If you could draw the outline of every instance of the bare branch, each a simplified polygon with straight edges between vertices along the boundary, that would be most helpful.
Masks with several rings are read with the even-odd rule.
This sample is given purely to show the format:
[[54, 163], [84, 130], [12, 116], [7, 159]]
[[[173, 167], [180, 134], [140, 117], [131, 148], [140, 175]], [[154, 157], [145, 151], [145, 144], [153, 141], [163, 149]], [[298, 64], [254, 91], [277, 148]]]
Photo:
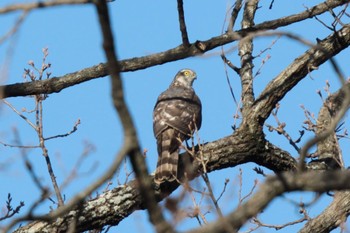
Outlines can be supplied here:
[[[252, 70], [254, 66], [253, 63], [253, 58], [252, 54], [253, 50], [253, 38], [248, 39], [240, 40], [239, 45], [239, 54], [241, 61], [240, 75], [241, 81], [242, 90], [241, 94], [242, 106], [242, 110], [243, 117], [246, 115], [247, 111], [252, 105], [254, 101], [253, 80], [253, 74]], [[241, 25], [242, 29], [247, 29], [251, 28], [254, 24], [254, 19], [257, 8], [259, 1], [257, 0], [253, 0], [245, 2], [243, 17]]]
[[303, 217], [294, 221], [285, 223], [284, 224], [276, 225], [262, 223], [261, 221], [256, 218], [252, 218], [254, 219], [252, 220], [260, 226], [271, 228], [274, 228], [275, 230], [279, 230], [288, 226], [294, 225], [308, 220], [310, 219], [308, 215], [307, 214], [305, 209], [301, 209], [303, 210], [298, 211], [303, 213]]
[[20, 148], [27, 149], [40, 148], [40, 146], [38, 145], [30, 146], [32, 145], [21, 145], [13, 144], [5, 143], [0, 141], [0, 145], [1, 144], [4, 146], [9, 147]]
[[[296, 170], [297, 162], [286, 152], [267, 142], [261, 142], [256, 138], [241, 134], [234, 134], [216, 141], [203, 145], [202, 151], [204, 160], [206, 161], [206, 168], [207, 172], [226, 168], [249, 162], [253, 162], [269, 168], [277, 172], [292, 170]], [[116, 225], [122, 220], [138, 209], [145, 209], [145, 204], [139, 190], [139, 184], [135, 180], [116, 188], [101, 195], [95, 199], [84, 203], [84, 210], [81, 214], [85, 220], [78, 223], [77, 228], [82, 231], [101, 227], [105, 225]], [[52, 212], [51, 215], [37, 216], [26, 216], [15, 221], [17, 223], [26, 220], [38, 220], [20, 229], [17, 232], [40, 231], [40, 229], [49, 229], [55, 232], [59, 229], [63, 231], [78, 212], [71, 206], [81, 200], [94, 190], [96, 183], [100, 184], [101, 178], [92, 185], [71, 200], [63, 207]], [[179, 184], [177, 183], [169, 187], [166, 193], [162, 193], [153, 183], [154, 191], [159, 202], [161, 200], [178, 188]], [[179, 173], [183, 174], [183, 172], [188, 165], [187, 162], [191, 160], [192, 156], [188, 152], [180, 155]], [[200, 175], [202, 161], [194, 160], [192, 166], [195, 173], [190, 177], [185, 177], [184, 180], [193, 179]], [[56, 218], [61, 215], [64, 221], [44, 222]], [[121, 150], [116, 158], [120, 158], [125, 152]], [[112, 172], [112, 168], [120, 164], [113, 164], [111, 168], [106, 172]], [[195, 157], [199, 157], [199, 152], [196, 152]], [[99, 200], [106, 200], [102, 202]]]
[[37, 130], [37, 126], [33, 123], [25, 116], [16, 109], [12, 104], [5, 100], [3, 100], [1, 101], [13, 110], [13, 111], [25, 121], [36, 131]]
[[[343, 9], [332, 9], [343, 4], [345, 10], [350, 0], [328, 0], [300, 13], [254, 25], [254, 16], [258, 8], [258, 0], [245, 1], [241, 31], [232, 31], [243, 1], [237, 1], [232, 12], [227, 32], [204, 41], [189, 42], [184, 17], [183, 0], [177, 0], [182, 44], [166, 51], [146, 56], [118, 61], [114, 46], [114, 39], [111, 31], [106, 0], [94, 0], [97, 9], [103, 36], [103, 47], [107, 58], [107, 62], [60, 77], [44, 80], [42, 72], [34, 67], [34, 63], [29, 63], [40, 73], [39, 78], [31, 77], [30, 82], [0, 86], [0, 98], [34, 95], [38, 103], [36, 127], [40, 140], [41, 147], [46, 155], [44, 141], [56, 137], [66, 136], [71, 133], [44, 138], [42, 122], [42, 107], [39, 103], [50, 93], [59, 92], [65, 88], [100, 77], [111, 75], [113, 103], [121, 121], [124, 136], [121, 148], [113, 162], [103, 175], [61, 207], [45, 215], [34, 215], [37, 205], [51, 194], [42, 186], [42, 197], [31, 206], [30, 211], [9, 224], [5, 230], [9, 230], [17, 223], [30, 220], [35, 220], [16, 232], [39, 232], [43, 230], [55, 232], [68, 232], [93, 230], [116, 225], [136, 210], [147, 209], [151, 220], [157, 232], [174, 232], [172, 228], [164, 219], [157, 203], [169, 195], [181, 185], [189, 185], [188, 181], [202, 175], [208, 188], [198, 193], [202, 194], [200, 203], [209, 193], [219, 215], [217, 222], [190, 232], [226, 232], [233, 227], [233, 232], [239, 230], [247, 221], [261, 212], [276, 197], [290, 191], [309, 191], [322, 192], [348, 189], [349, 185], [350, 172], [341, 170], [321, 172], [295, 172], [299, 166], [310, 170], [314, 167], [303, 163], [310, 147], [317, 142], [322, 155], [340, 156], [340, 150], [334, 130], [337, 122], [349, 107], [350, 103], [348, 91], [340, 99], [336, 110], [325, 101], [323, 110], [331, 110], [338, 113], [330, 116], [335, 122], [326, 122], [321, 130], [315, 122], [313, 132], [317, 133], [316, 140], [308, 142], [301, 153], [302, 163], [298, 164], [291, 154], [267, 141], [263, 129], [266, 120], [271, 114], [276, 104], [312, 71], [325, 62], [330, 61], [339, 80], [344, 84], [344, 78], [333, 58], [338, 53], [345, 50], [350, 44], [350, 24], [343, 24], [341, 17], [348, 14]], [[142, 69], [161, 64], [203, 54], [215, 48], [239, 40], [239, 54], [241, 58], [241, 69], [235, 66], [222, 54], [223, 61], [241, 76], [242, 90], [242, 121], [240, 126], [234, 129], [234, 133], [221, 139], [188, 149], [186, 153], [182, 154], [179, 163], [179, 183], [165, 184], [166, 191], [152, 181], [153, 176], [148, 174], [134, 124], [131, 118], [128, 107], [125, 102], [120, 73]], [[311, 47], [307, 51], [270, 82], [259, 97], [255, 99], [253, 89], [253, 41], [256, 37], [277, 36], [294, 39]], [[278, 175], [267, 178], [261, 186], [256, 183], [246, 199], [241, 197], [242, 202], [234, 212], [224, 217], [218, 204], [219, 198], [215, 198], [207, 173], [236, 165], [252, 162], [274, 171]], [[271, 31], [310, 18], [328, 11], [334, 17], [332, 34], [323, 40], [317, 39], [317, 45], [312, 44], [301, 37], [288, 32]], [[97, 188], [109, 181], [128, 154], [137, 178], [110, 191], [110, 182], [101, 195], [91, 200], [87, 197]], [[350, 213], [349, 209], [344, 205], [340, 211], [341, 215], [334, 217], [338, 220], [334, 222], [327, 219], [327, 226], [310, 227], [310, 231], [320, 232], [339, 226]], [[203, 219], [206, 223], [205, 216], [193, 195], [195, 208], [190, 216]], [[292, 141], [284, 129], [285, 124], [280, 122], [276, 117], [278, 126], [274, 129]], [[262, 226], [271, 227], [275, 226], [258, 222]], [[237, 108], [237, 116], [241, 104], [236, 102]], [[304, 215], [304, 219], [297, 220], [291, 223], [305, 220], [308, 215]], [[260, 174], [265, 174], [261, 169], [255, 169]], [[330, 217], [330, 212], [325, 212], [323, 216]], [[23, 3], [21, 7], [12, 10], [23, 10]], [[190, 192], [197, 192], [193, 188], [189, 187]], [[330, 134], [333, 140], [326, 141]], [[334, 30], [340, 26], [344, 26], [338, 31]], [[347, 204], [350, 197], [345, 195]], [[255, 187], [259, 190], [254, 194]]]
[[51, 136], [43, 139], [45, 140], [45, 141], [61, 137], [66, 137], [77, 131], [78, 127], [78, 126], [80, 123], [80, 119], [78, 119], [74, 125], [72, 130], [67, 133], [63, 134], [58, 134], [60, 135]]
[[51, 1], [42, 1], [30, 3], [14, 4], [9, 5], [2, 8], [0, 8], [0, 14], [11, 13], [9, 12], [18, 11], [28, 11], [36, 9], [51, 7], [55, 6], [70, 5], [83, 4], [90, 3], [94, 2], [91, 0], [55, 0]]
[[241, 9], [242, 5], [242, 0], [238, 0], [234, 3], [234, 7], [232, 9], [231, 15], [227, 29], [227, 31], [233, 31], [234, 25], [236, 21], [238, 14]]
[[[341, 109], [343, 101], [347, 101], [345, 99], [350, 97], [350, 83], [349, 83], [336, 92], [330, 95], [325, 101], [318, 115], [316, 131], [316, 135], [320, 134], [331, 126], [331, 124], [335, 117]], [[325, 164], [331, 168], [344, 168], [344, 164], [336, 133], [336, 128], [325, 140], [321, 141], [317, 144], [317, 151], [318, 159], [325, 162]]]
[[139, 145], [135, 127], [132, 121], [131, 115], [125, 102], [123, 94], [122, 81], [120, 75], [116, 52], [114, 48], [114, 42], [110, 24], [110, 22], [107, 5], [104, 0], [98, 0], [96, 6], [103, 37], [103, 46], [108, 62], [107, 62], [109, 71], [111, 75], [112, 85], [112, 95], [114, 106], [117, 111], [123, 127], [124, 133], [124, 145], [127, 149], [127, 153], [130, 159], [138, 181], [139, 189], [144, 201], [144, 203], [149, 213], [151, 222], [155, 225], [157, 232], [173, 232], [172, 227], [165, 220], [156, 200], [155, 196], [153, 192], [152, 183], [148, 173], [144, 158], [141, 152], [140, 145]]
[[[300, 156], [299, 169], [301, 171], [306, 168], [305, 167], [305, 160], [307, 153], [308, 150], [314, 145], [319, 142], [321, 142], [331, 135], [334, 131], [336, 127], [339, 122], [343, 117], [348, 109], [350, 105], [350, 83], [348, 83], [348, 84], [342, 87], [342, 92], [344, 100], [337, 106], [339, 110], [337, 111], [337, 115], [334, 116], [331, 122], [327, 125], [328, 127], [320, 132], [313, 138], [305, 143], [300, 152]], [[342, 159], [338, 157], [339, 155], [339, 151], [336, 155], [332, 154], [337, 160]], [[334, 148], [334, 141], [333, 143], [332, 141], [330, 145]], [[326, 152], [325, 148], [323, 151]]]
[[[325, 192], [329, 190], [335, 190], [339, 189], [343, 190], [350, 189], [350, 184], [347, 179], [350, 179], [350, 171], [329, 171], [325, 172], [319, 172], [293, 173], [288, 172], [267, 178], [265, 182], [260, 187], [258, 191], [247, 201], [242, 205], [238, 206], [238, 208], [232, 212], [226, 217], [224, 219], [195, 230], [187, 231], [190, 233], [210, 233], [208, 232], [222, 233], [227, 232], [222, 221], [227, 221], [236, 231], [249, 219], [261, 212], [273, 199], [285, 192], [297, 191], [302, 190], [306, 191]], [[321, 233], [326, 231], [317, 231]], [[304, 232], [310, 232], [309, 230]]]
[[177, 0], [178, 11], [179, 19], [180, 29], [182, 38], [182, 42], [185, 47], [189, 47], [190, 45], [187, 32], [185, 20], [183, 5], [183, 0]]
[[[198, 43], [191, 44], [190, 48], [186, 48], [181, 45], [175, 48], [163, 52], [157, 53], [147, 56], [122, 60], [119, 63], [120, 71], [125, 72], [138, 70], [186, 58], [193, 56], [200, 55], [219, 46], [233, 42], [242, 38], [248, 34], [261, 30], [262, 31], [272, 29], [289, 25], [323, 13], [332, 8], [345, 4], [350, 1], [339, 0], [335, 0], [330, 2], [320, 4], [298, 14], [274, 20], [264, 22], [248, 29], [241, 30], [234, 32], [228, 32], [222, 35], [214, 37], [206, 41], [200, 41], [201, 48], [199, 49], [196, 47]], [[26, 83], [15, 84], [0, 86], [0, 97], [3, 98], [41, 94], [45, 93], [47, 94], [60, 92], [63, 89], [77, 84], [108, 75], [107, 64], [101, 64], [90, 67], [73, 73], [67, 74], [61, 77], [55, 77], [45, 80]]]
[[0, 43], [1, 45], [4, 41], [17, 32], [21, 25], [24, 21], [26, 17], [28, 14], [27, 10], [26, 12], [25, 10], [20, 16], [15, 23], [15, 24], [5, 35], [0, 38]]
[[14, 208], [13, 209], [12, 202], [12, 198], [10, 193], [8, 193], [6, 204], [6, 210], [7, 208], [5, 215], [0, 217], [0, 221], [10, 218], [16, 214], [18, 214], [20, 210], [24, 205], [24, 203], [22, 200], [19, 205], [18, 205]]
[[327, 233], [338, 227], [346, 221], [346, 217], [350, 214], [348, 209], [350, 202], [350, 191], [345, 191], [341, 192], [336, 192], [333, 202], [324, 210], [321, 214], [307, 222], [305, 226], [298, 233], [307, 233], [312, 232]]
[[332, 34], [323, 40], [300, 56], [266, 86], [265, 90], [260, 95], [255, 102], [252, 112], [253, 115], [261, 117], [261, 119], [266, 119], [270, 114], [274, 107], [284, 96], [291, 89], [311, 71], [331, 58], [350, 45], [350, 24], [340, 30]]

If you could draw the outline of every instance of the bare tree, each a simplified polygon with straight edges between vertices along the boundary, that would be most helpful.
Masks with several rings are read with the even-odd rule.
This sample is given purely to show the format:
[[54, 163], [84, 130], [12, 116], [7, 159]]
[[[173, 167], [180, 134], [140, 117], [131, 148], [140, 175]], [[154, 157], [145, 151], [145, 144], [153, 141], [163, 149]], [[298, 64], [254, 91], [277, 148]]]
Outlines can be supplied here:
[[[209, 224], [199, 202], [194, 202], [196, 207], [189, 216], [198, 220], [200, 226], [189, 232], [238, 232], [245, 224], [252, 223], [249, 233], [261, 227], [279, 229], [306, 222], [300, 227], [300, 232], [328, 232], [336, 228], [342, 228], [350, 212], [350, 173], [346, 168], [339, 139], [349, 140], [342, 120], [350, 105], [350, 84], [341, 71], [349, 72], [348, 67], [340, 67], [334, 58], [350, 45], [349, 1], [339, 0], [327, 0], [290, 15], [267, 21], [256, 20], [261, 6], [272, 8], [283, 7], [283, 1], [236, 0], [230, 8], [226, 27], [222, 33], [206, 40], [190, 41], [185, 19], [186, 1], [177, 0], [177, 7], [181, 44], [165, 51], [131, 59], [118, 60], [114, 41], [116, 36], [112, 34], [108, 9], [117, 2], [56, 0], [34, 3], [14, 4], [0, 8], [0, 14], [4, 15], [14, 12], [22, 12], [12, 30], [0, 38], [0, 43], [9, 39], [20, 28], [28, 13], [39, 8], [49, 8], [60, 5], [89, 4], [95, 6], [103, 40], [103, 48], [107, 62], [99, 64], [57, 77], [50, 77], [50, 65], [46, 60], [47, 53], [44, 49], [44, 58], [40, 69], [30, 62], [30, 67], [36, 72], [26, 69], [24, 74], [30, 81], [0, 86], [2, 102], [9, 106], [35, 130], [40, 143], [35, 146], [23, 146], [18, 139], [15, 144], [1, 143], [5, 145], [20, 149], [29, 173], [41, 194], [25, 213], [17, 217], [24, 203], [14, 208], [10, 194], [6, 203], [7, 211], [1, 219], [12, 220], [3, 227], [5, 231], [13, 230], [15, 225], [26, 222], [14, 232], [66, 232], [101, 231], [117, 225], [136, 210], [146, 209], [156, 232], [175, 232], [176, 228], [164, 218], [164, 209], [157, 203], [164, 199], [166, 208], [176, 215], [180, 214], [178, 203], [184, 194], [172, 196], [173, 191], [180, 189], [191, 195], [208, 196], [218, 217]], [[237, 111], [233, 113], [233, 134], [203, 144], [196, 136], [191, 147], [184, 147], [185, 152], [180, 156], [180, 176], [178, 181], [167, 185], [166, 190], [155, 183], [145, 164], [145, 152], [141, 150], [134, 123], [124, 97], [121, 73], [139, 70], [195, 56], [199, 57], [212, 56], [222, 60], [226, 71], [229, 88], [232, 80], [231, 74], [238, 76], [241, 86], [240, 96], [232, 94]], [[50, 94], [56, 93], [76, 85], [109, 75], [111, 79], [112, 99], [123, 129], [123, 142], [113, 162], [103, 175], [70, 199], [64, 200], [51, 165], [52, 161], [46, 147], [46, 141], [68, 136], [76, 131], [79, 121], [67, 133], [45, 138], [43, 134], [42, 113], [42, 104]], [[327, 97], [318, 92], [323, 102], [318, 114], [314, 115], [304, 106], [305, 120], [299, 135], [295, 140], [286, 129], [286, 125], [278, 114], [282, 107], [279, 103], [292, 91], [300, 86], [300, 82], [326, 63], [331, 63], [333, 83], [338, 81], [342, 84], [336, 92], [330, 91], [328, 82], [325, 90]], [[294, 191], [314, 191], [317, 197], [334, 192], [331, 203], [317, 217], [309, 217], [306, 203], [299, 203], [301, 219], [277, 225], [264, 223], [259, 216], [274, 199]], [[248, 163], [257, 164], [256, 173], [264, 179], [262, 184], [253, 183], [251, 192], [246, 196], [239, 198], [239, 205], [228, 213], [223, 213], [219, 201], [225, 191], [228, 181], [222, 180], [224, 188], [220, 195], [214, 195], [213, 183], [207, 175], [211, 172]], [[257, 55], [253, 47], [259, 38], [287, 38], [308, 48], [280, 72], [270, 79], [261, 92], [257, 92], [254, 85], [266, 60], [258, 63], [259, 56], [273, 47], [275, 42]], [[42, 185], [40, 180], [27, 157], [26, 150], [32, 147], [41, 148], [51, 178], [54, 192]], [[115, 175], [126, 157], [130, 160], [135, 179], [107, 190], [91, 199], [91, 195]], [[310, 19], [316, 24], [322, 24], [329, 32], [326, 37], [315, 35], [314, 42], [282, 28], [305, 23]], [[7, 100], [24, 96], [35, 96], [35, 122], [30, 121]], [[58, 207], [43, 215], [36, 214], [35, 210], [45, 199], [52, 198], [54, 194]], [[295, 151], [291, 152], [268, 140], [266, 134], [279, 133], [281, 140], [287, 140]], [[205, 190], [197, 190], [188, 182], [198, 177], [203, 179]], [[234, 62], [235, 56], [229, 52], [238, 49], [239, 62]], [[307, 133], [313, 136], [310, 140], [302, 136]], [[274, 174], [266, 175], [264, 169], [271, 170]], [[221, 48], [221, 52], [211, 52], [217, 48]], [[321, 16], [327, 16], [325, 21]]]

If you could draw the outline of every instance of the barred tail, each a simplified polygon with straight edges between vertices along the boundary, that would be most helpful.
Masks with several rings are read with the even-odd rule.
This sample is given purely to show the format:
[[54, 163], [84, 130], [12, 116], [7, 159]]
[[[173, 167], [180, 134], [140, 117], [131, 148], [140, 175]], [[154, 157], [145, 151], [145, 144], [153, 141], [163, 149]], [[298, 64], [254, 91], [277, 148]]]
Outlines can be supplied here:
[[158, 159], [157, 166], [155, 174], [155, 183], [171, 182], [177, 179], [179, 153], [179, 150], [180, 143], [176, 137], [177, 137], [174, 129], [168, 129], [160, 134], [157, 139], [158, 151]]

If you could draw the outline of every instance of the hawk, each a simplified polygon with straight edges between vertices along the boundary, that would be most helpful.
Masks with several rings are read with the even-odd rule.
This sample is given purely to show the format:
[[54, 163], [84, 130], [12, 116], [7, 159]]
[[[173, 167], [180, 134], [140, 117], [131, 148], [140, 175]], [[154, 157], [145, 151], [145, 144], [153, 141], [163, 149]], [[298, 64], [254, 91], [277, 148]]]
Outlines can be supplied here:
[[155, 175], [155, 183], [171, 182], [177, 179], [177, 175], [179, 154], [179, 148], [184, 140], [188, 139], [193, 135], [194, 131], [200, 129], [202, 119], [201, 112], [202, 106], [199, 98], [192, 87], [192, 85], [197, 76], [193, 70], [189, 69], [183, 69], [178, 72], [167, 90], [160, 94], [155, 105], [153, 115], [153, 130], [157, 141], [158, 159]]

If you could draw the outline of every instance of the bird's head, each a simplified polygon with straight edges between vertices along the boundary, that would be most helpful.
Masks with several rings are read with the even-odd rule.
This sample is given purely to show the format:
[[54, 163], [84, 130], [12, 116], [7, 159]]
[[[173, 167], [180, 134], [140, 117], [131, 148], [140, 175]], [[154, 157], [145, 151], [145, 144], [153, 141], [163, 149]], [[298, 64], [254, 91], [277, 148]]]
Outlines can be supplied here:
[[181, 69], [176, 75], [172, 83], [171, 82], [171, 86], [177, 86], [192, 87], [192, 85], [194, 81], [197, 77], [196, 73], [193, 70], [189, 69]]

